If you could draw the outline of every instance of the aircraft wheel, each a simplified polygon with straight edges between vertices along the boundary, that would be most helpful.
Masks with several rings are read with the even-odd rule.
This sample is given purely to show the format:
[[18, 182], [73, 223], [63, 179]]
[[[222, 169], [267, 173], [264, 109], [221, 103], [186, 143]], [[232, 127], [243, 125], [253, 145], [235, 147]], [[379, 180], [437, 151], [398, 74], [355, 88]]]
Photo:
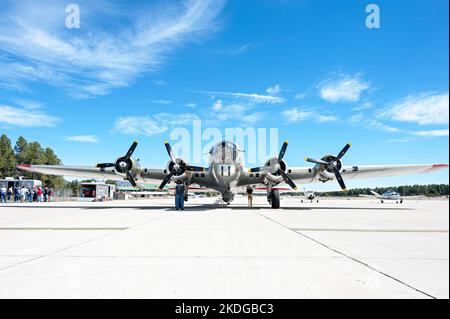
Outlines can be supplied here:
[[271, 193], [271, 204], [273, 209], [277, 209], [280, 208], [280, 197], [279, 190], [272, 190]]

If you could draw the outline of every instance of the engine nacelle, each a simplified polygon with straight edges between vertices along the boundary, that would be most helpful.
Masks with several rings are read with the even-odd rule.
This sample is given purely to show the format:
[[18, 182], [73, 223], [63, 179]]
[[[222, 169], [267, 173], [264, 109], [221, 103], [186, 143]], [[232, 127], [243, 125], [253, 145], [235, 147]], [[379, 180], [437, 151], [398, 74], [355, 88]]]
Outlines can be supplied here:
[[283, 160], [278, 163], [278, 160], [275, 156], [274, 158], [270, 158], [265, 164], [264, 166], [269, 167], [269, 170], [267, 175], [266, 176], [269, 181], [273, 183], [281, 183], [283, 180], [282, 176], [278, 174], [275, 173], [280, 169], [286, 173], [287, 167], [286, 163]]
[[140, 166], [139, 161], [135, 160], [136, 159], [130, 158], [121, 157], [116, 160], [115, 165], [115, 169], [117, 173], [124, 175], [126, 174], [126, 170], [130, 171], [133, 175], [135, 175], [139, 172], [140, 168]]
[[175, 169], [175, 172], [172, 177], [172, 181], [177, 182], [179, 181], [183, 182], [190, 178], [191, 176], [191, 171], [188, 171], [184, 168], [188, 165], [187, 162], [180, 158], [176, 158], [175, 162], [171, 161], [168, 162], [167, 167], [167, 171], [170, 172]]
[[320, 165], [319, 168], [319, 173], [323, 180], [331, 180], [335, 178], [335, 172], [337, 171], [341, 172], [343, 165], [342, 160], [338, 159], [337, 158], [336, 156], [332, 155], [327, 155], [322, 158], [322, 160], [329, 162], [330, 162], [330, 165]]

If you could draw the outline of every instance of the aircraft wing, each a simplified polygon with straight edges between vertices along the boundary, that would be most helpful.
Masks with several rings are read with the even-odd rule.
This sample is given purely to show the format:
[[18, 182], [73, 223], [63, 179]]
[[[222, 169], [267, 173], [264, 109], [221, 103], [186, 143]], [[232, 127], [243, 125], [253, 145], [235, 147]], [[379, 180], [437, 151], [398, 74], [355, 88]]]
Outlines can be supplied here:
[[[33, 173], [36, 173], [48, 175], [65, 176], [97, 179], [121, 181], [127, 180], [125, 176], [116, 173], [114, 168], [101, 168], [89, 166], [40, 165], [35, 165], [21, 164], [16, 167], [21, 170]], [[167, 174], [164, 169], [142, 169], [141, 167], [135, 177], [137, 182], [152, 183], [160, 183], [165, 178]]]
[[[346, 180], [372, 178], [404, 175], [411, 174], [428, 173], [449, 167], [447, 164], [417, 164], [415, 165], [380, 165], [348, 166], [343, 166], [341, 173], [345, 181]], [[288, 174], [295, 182], [302, 183], [313, 183], [318, 181], [318, 175], [313, 168], [297, 167], [290, 168]]]
[[112, 170], [101, 169], [96, 167], [80, 166], [70, 166], [48, 165], [35, 165], [21, 164], [16, 167], [21, 170], [33, 173], [45, 174], [46, 175], [66, 176], [99, 179], [119, 180], [123, 180], [124, 178], [116, 173]]
[[344, 167], [342, 174], [347, 180], [354, 179], [373, 178], [380, 177], [397, 176], [411, 174], [415, 174], [428, 173], [436, 171], [441, 169], [448, 168], [448, 164], [420, 164], [416, 165], [381, 165]]

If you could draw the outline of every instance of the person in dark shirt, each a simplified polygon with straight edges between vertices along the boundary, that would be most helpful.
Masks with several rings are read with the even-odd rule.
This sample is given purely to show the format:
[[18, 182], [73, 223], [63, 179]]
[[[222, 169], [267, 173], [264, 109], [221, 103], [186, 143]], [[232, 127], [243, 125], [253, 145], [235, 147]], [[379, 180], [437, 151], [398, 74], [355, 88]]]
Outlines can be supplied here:
[[251, 207], [252, 207], [253, 201], [253, 188], [251, 187], [247, 187], [248, 202], [248, 206]]
[[175, 206], [176, 210], [180, 210], [178, 209], [184, 210], [184, 203], [185, 185], [180, 181], [178, 181], [176, 186], [175, 189]]

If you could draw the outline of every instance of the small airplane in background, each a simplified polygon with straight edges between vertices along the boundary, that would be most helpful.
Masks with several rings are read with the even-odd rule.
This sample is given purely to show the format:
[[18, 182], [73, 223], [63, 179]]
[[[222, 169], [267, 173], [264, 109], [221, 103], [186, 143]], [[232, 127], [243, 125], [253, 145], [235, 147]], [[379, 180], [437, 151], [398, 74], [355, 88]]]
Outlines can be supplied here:
[[360, 197], [374, 197], [378, 199], [383, 203], [386, 201], [396, 201], [397, 204], [402, 204], [405, 199], [416, 199], [425, 197], [423, 196], [401, 196], [398, 192], [392, 191], [387, 191], [382, 194], [380, 194], [372, 190], [370, 192], [374, 195], [360, 195]]

